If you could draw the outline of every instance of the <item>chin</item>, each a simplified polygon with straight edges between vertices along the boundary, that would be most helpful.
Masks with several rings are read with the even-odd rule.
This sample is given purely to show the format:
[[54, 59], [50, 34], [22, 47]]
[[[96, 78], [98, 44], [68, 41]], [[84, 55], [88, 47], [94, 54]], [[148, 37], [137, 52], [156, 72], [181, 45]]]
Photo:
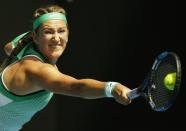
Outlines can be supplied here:
[[55, 52], [51, 54], [51, 58], [53, 59], [57, 59], [61, 56], [63, 52]]

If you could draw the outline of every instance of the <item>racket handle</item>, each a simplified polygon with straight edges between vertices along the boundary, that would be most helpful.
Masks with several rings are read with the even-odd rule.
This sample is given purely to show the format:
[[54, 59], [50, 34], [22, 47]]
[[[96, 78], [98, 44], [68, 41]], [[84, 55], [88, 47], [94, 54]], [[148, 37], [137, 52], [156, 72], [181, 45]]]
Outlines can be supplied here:
[[139, 90], [140, 89], [136, 88], [132, 90], [128, 93], [128, 96], [131, 101], [132, 100], [140, 96]]

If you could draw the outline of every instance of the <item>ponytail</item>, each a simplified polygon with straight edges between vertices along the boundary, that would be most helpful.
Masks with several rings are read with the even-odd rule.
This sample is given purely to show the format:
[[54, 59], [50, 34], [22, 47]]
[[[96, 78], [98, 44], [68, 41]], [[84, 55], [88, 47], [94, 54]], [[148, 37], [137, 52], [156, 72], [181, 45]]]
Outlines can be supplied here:
[[32, 37], [31, 32], [26, 33], [19, 41], [18, 39], [17, 45], [13, 50], [9, 56], [4, 60], [0, 68], [0, 72], [4, 70], [10, 63], [11, 65], [11, 63], [16, 57], [19, 53], [26, 45], [26, 44], [31, 42], [32, 41], [33, 41]]

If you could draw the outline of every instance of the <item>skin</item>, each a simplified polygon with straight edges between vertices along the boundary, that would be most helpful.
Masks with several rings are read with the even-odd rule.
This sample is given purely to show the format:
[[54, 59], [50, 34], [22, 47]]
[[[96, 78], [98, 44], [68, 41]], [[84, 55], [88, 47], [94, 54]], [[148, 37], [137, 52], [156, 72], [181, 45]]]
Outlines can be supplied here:
[[[56, 64], [55, 64], [64, 51], [67, 45], [68, 37], [68, 30], [66, 25], [64, 21], [60, 20], [50, 20], [43, 23], [39, 28], [37, 32], [33, 32], [33, 39], [41, 53], [46, 57], [50, 64], [41, 62], [38, 58], [32, 57], [34, 56], [27, 57], [16, 63], [10, 66], [6, 70], [4, 73], [4, 81], [9, 91], [15, 94], [20, 95], [24, 95], [38, 91], [43, 90], [48, 90], [57, 94], [61, 94], [78, 97], [89, 99], [101, 98], [105, 97], [104, 89], [105, 85], [105, 82], [100, 81], [92, 79], [77, 79], [62, 73], [58, 70]], [[112, 93], [116, 101], [124, 105], [128, 105], [131, 101], [128, 99], [127, 95], [130, 89], [123, 85], [118, 83], [114, 89]], [[9, 43], [4, 48], [6, 53], [10, 55], [11, 49], [11, 43]]]

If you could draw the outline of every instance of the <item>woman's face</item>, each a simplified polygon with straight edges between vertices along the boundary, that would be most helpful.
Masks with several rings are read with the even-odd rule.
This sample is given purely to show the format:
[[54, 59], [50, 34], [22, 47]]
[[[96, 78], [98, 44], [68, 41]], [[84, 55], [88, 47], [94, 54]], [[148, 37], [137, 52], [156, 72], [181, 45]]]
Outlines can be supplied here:
[[58, 59], [62, 54], [66, 47], [66, 46], [68, 39], [68, 31], [66, 23], [62, 20], [50, 20], [43, 23], [42, 23], [37, 32], [38, 33], [33, 33], [33, 37], [34, 41], [37, 45], [42, 54], [52, 63], [56, 63], [56, 62]]

